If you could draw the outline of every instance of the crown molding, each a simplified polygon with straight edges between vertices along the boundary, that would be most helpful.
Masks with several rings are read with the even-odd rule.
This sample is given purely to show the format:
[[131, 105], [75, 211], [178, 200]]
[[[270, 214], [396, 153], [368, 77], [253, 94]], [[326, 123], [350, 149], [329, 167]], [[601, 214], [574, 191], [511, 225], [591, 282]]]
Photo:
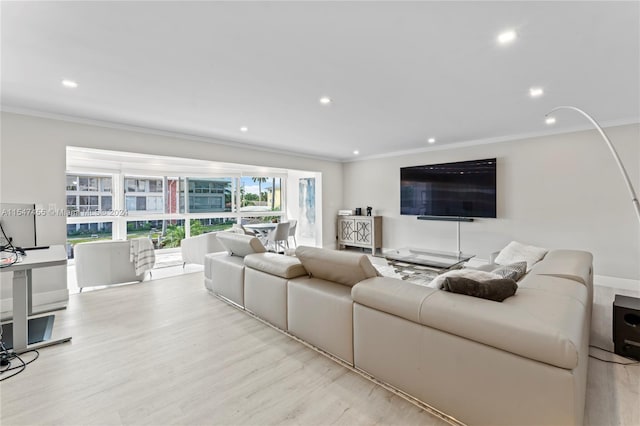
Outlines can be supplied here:
[[[521, 140], [552, 136], [560, 135], [591, 130], [597, 131], [589, 122], [582, 125], [568, 127], [561, 130], [556, 130], [552, 129], [536, 132], [523, 133], [511, 135], [447, 143], [440, 145], [426, 147], [408, 150], [397, 151], [374, 155], [343, 161], [345, 163], [352, 163], [371, 160], [417, 154], [421, 153], [464, 148], [473, 146], [484, 145], [507, 142], [513, 142]], [[637, 118], [633, 119], [628, 119], [612, 120], [600, 123], [604, 129], [619, 126], [640, 124], [640, 119]]]
[[208, 143], [227, 146], [244, 149], [249, 149], [262, 152], [336, 163], [342, 162], [340, 158], [336, 158], [302, 153], [283, 149], [267, 148], [261, 146], [227, 138], [221, 139], [214, 137], [209, 137], [140, 126], [126, 124], [108, 121], [74, 116], [64, 114], [41, 111], [24, 108], [0, 105], [0, 111], [4, 112], [74, 123], [101, 127], [119, 130], [130, 131], [144, 134], [183, 139], [198, 142]]

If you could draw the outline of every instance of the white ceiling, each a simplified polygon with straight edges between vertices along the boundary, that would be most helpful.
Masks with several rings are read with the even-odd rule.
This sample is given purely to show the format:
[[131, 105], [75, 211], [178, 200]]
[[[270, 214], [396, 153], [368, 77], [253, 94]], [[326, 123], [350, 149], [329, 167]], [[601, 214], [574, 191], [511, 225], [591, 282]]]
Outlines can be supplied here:
[[[354, 149], [363, 157], [426, 148], [429, 136], [438, 139], [434, 146], [471, 141], [507, 139], [550, 132], [542, 116], [553, 107], [566, 104], [584, 109], [604, 125], [640, 122], [640, 2], [363, 2], [87, 2], [1, 2], [2, 109], [46, 113], [124, 124], [339, 160], [354, 160]], [[559, 113], [554, 133], [589, 126], [585, 119], [570, 111]], [[513, 27], [520, 36], [512, 45], [500, 46], [495, 42], [498, 33]], [[527, 96], [530, 86], [543, 86], [546, 95], [535, 100]], [[79, 87], [71, 90], [60, 85], [63, 78], [77, 80]], [[317, 100], [325, 94], [335, 101], [324, 107]], [[249, 132], [241, 133], [239, 127], [248, 126]]]

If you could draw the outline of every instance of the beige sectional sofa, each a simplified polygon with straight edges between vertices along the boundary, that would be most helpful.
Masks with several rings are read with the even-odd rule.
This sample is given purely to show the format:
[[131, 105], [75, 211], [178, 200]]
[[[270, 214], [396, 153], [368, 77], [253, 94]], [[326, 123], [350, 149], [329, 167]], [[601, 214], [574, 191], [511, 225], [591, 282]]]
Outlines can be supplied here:
[[[379, 276], [365, 255], [310, 247], [298, 247], [295, 258], [262, 252], [250, 237], [244, 239], [243, 262], [242, 300], [238, 299], [239, 275], [218, 267], [233, 257], [226, 253], [207, 256], [205, 263], [206, 285], [211, 292], [231, 301], [280, 329], [345, 362], [357, 371], [361, 371], [466, 424], [575, 425], [583, 423], [592, 296], [592, 256], [586, 252], [566, 250], [551, 251], [520, 281], [516, 295], [500, 303], [416, 285], [397, 279]], [[233, 281], [233, 286], [215, 284], [220, 278]], [[230, 245], [237, 244], [238, 237], [234, 236]], [[241, 268], [239, 260], [233, 260], [235, 266]]]

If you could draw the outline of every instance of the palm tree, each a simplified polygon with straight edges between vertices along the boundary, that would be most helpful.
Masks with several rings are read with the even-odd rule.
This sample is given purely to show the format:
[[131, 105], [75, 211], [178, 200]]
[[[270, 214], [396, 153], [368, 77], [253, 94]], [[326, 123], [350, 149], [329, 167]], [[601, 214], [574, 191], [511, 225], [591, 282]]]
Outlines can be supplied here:
[[267, 178], [263, 177], [252, 177], [253, 182], [257, 182], [259, 186], [259, 201], [263, 201], [261, 200], [262, 196], [262, 183], [267, 182]]

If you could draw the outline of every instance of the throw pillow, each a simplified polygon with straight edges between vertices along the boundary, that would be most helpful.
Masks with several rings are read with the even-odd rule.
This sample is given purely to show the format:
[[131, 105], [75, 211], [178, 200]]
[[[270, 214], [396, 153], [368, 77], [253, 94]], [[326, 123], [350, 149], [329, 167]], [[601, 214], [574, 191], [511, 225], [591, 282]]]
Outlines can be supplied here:
[[494, 274], [490, 272], [472, 269], [468, 269], [464, 269], [452, 270], [442, 274], [433, 279], [428, 285], [428, 287], [436, 288], [441, 289], [444, 281], [447, 277], [463, 277], [473, 279], [479, 281], [494, 279], [498, 279], [502, 278], [500, 275]]
[[481, 282], [463, 277], [447, 277], [444, 281], [443, 286], [443, 290], [451, 292], [485, 299], [500, 302], [514, 295], [518, 287], [515, 281], [511, 279], [494, 279]]
[[527, 264], [527, 272], [531, 270], [532, 266], [543, 258], [549, 249], [523, 244], [516, 241], [512, 241], [504, 248], [499, 253], [494, 262], [500, 265], [508, 265], [516, 262], [525, 261]]
[[511, 279], [517, 282], [523, 277], [526, 272], [527, 268], [527, 264], [525, 261], [521, 261], [507, 265], [501, 266], [491, 271], [493, 273], [499, 275], [503, 278], [507, 279]]

